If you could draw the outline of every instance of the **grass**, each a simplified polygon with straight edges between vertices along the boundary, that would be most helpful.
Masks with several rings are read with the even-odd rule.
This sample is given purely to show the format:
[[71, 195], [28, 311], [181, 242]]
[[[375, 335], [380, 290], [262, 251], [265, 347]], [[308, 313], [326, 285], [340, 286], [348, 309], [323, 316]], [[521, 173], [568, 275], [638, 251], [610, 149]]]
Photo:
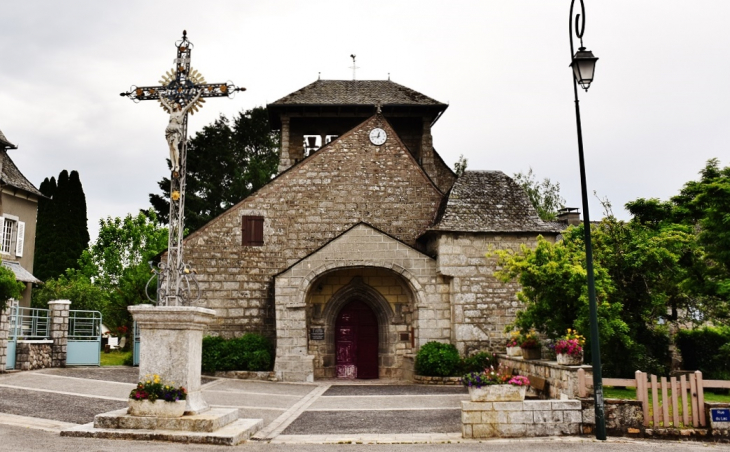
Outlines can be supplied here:
[[[606, 386], [604, 389], [604, 397], [609, 398], [631, 400], [636, 400], [636, 391], [634, 387], [616, 387]], [[730, 395], [725, 391], [710, 392], [713, 390], [705, 390], [703, 394], [705, 402], [717, 402], [730, 403]], [[648, 394], [649, 398], [649, 419], [653, 418], [653, 397], [651, 389]], [[668, 408], [670, 419], [672, 419], [672, 412], [673, 410], [671, 398], [672, 391], [668, 390]], [[678, 401], [678, 415], [682, 420], [683, 405], [680, 397]], [[689, 393], [687, 395], [688, 413], [691, 417], [691, 411], [692, 407]], [[658, 395], [659, 399], [657, 404], [661, 407], [663, 397], [660, 389]], [[660, 422], [660, 425], [664, 426], [673, 425], [672, 420]], [[684, 424], [680, 421], [680, 426]]]
[[104, 353], [102, 350], [101, 357], [101, 366], [117, 366], [126, 365], [125, 362], [130, 362], [132, 357], [132, 351], [122, 351], [114, 350], [109, 353]]
[[[619, 399], [636, 400], [636, 392], [635, 388], [631, 387], [622, 388], [618, 387], [604, 386], [604, 398], [612, 398]], [[715, 402], [730, 403], [730, 394], [724, 393], [718, 393], [710, 392], [710, 390], [704, 390], [704, 400], [707, 402]], [[649, 400], [652, 401], [652, 394], [650, 389], [649, 394]], [[659, 393], [659, 403], [661, 403], [661, 390]], [[668, 395], [671, 396], [671, 391], [668, 391]]]

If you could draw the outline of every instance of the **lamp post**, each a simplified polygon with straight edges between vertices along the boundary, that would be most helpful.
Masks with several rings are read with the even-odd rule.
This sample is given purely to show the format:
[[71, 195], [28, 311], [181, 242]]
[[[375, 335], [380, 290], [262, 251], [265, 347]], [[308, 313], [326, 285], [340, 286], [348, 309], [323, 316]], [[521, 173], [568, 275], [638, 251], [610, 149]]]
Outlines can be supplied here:
[[571, 67], [573, 71], [573, 82], [578, 142], [582, 202], [584, 214], [584, 226], [586, 257], [586, 266], [590, 313], [590, 329], [595, 411], [596, 438], [600, 440], [606, 440], [605, 413], [603, 395], [599, 337], [592, 251], [590, 221], [583, 147], [582, 132], [578, 94], [578, 84], [587, 91], [593, 79], [597, 58], [583, 46], [582, 38], [585, 25], [585, 13], [583, 0], [579, 0], [581, 9], [580, 14], [575, 15], [575, 35], [579, 38], [581, 45], [578, 52], [574, 52], [573, 39], [573, 8], [576, 0], [571, 0], [569, 23], [569, 30], [571, 53]]

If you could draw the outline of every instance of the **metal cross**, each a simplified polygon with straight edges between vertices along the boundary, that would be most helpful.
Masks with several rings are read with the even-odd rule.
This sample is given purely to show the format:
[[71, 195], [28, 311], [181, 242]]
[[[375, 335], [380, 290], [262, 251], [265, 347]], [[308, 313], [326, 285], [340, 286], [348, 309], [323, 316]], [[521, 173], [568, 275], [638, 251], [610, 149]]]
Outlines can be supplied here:
[[160, 263], [157, 269], [153, 268], [155, 274], [148, 284], [157, 276], [157, 302], [158, 306], [174, 306], [187, 305], [200, 298], [200, 293], [194, 273], [188, 264], [184, 262], [182, 242], [184, 230], [184, 212], [186, 167], [187, 121], [188, 113], [193, 114], [199, 109], [208, 97], [232, 97], [237, 92], [246, 90], [235, 86], [232, 82], [207, 84], [199, 72], [190, 66], [190, 58], [193, 45], [188, 39], [184, 30], [182, 39], [176, 42], [177, 54], [172, 70], [163, 75], [159, 86], [131, 87], [129, 91], [119, 95], [131, 98], [135, 103], [144, 100], [159, 100], [162, 106], [170, 115], [170, 121], [165, 131], [171, 155], [172, 167], [170, 194], [169, 232], [167, 265]]

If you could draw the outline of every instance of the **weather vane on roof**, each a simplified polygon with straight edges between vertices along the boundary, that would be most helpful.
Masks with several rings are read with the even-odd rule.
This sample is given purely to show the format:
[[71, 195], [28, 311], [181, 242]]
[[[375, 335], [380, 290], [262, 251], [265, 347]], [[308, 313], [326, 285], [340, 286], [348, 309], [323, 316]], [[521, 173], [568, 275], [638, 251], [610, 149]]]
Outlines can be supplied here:
[[359, 67], [356, 66], [356, 56], [355, 54], [351, 54], [350, 57], [351, 57], [353, 61], [353, 65], [350, 67], [353, 71], [353, 80], [356, 80], [356, 71]]
[[[167, 265], [160, 263], [148, 285], [154, 278], [158, 277], [157, 304], [175, 306], [189, 304], [200, 296], [194, 274], [187, 263], [183, 261], [182, 241], [184, 229], [184, 210], [186, 167], [187, 121], [188, 113], [193, 114], [201, 108], [207, 97], [232, 97], [237, 91], [245, 91], [245, 88], [235, 86], [232, 82], [208, 84], [200, 73], [189, 65], [193, 44], [188, 40], [186, 31], [183, 31], [182, 39], [176, 42], [177, 54], [172, 70], [163, 75], [159, 86], [138, 87], [133, 85], [129, 91], [119, 94], [138, 102], [144, 100], [158, 100], [163, 108], [170, 116], [165, 135], [170, 150], [171, 172], [168, 253]], [[198, 292], [193, 296], [190, 286]]]

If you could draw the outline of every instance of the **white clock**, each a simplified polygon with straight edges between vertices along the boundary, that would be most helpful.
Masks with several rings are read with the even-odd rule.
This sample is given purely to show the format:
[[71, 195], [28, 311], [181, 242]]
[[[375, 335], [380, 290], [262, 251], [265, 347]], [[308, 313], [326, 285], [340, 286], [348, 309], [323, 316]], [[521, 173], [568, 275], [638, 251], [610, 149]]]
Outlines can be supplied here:
[[379, 146], [385, 143], [387, 136], [386, 132], [380, 128], [375, 128], [371, 130], [369, 135], [370, 141], [375, 145]]

